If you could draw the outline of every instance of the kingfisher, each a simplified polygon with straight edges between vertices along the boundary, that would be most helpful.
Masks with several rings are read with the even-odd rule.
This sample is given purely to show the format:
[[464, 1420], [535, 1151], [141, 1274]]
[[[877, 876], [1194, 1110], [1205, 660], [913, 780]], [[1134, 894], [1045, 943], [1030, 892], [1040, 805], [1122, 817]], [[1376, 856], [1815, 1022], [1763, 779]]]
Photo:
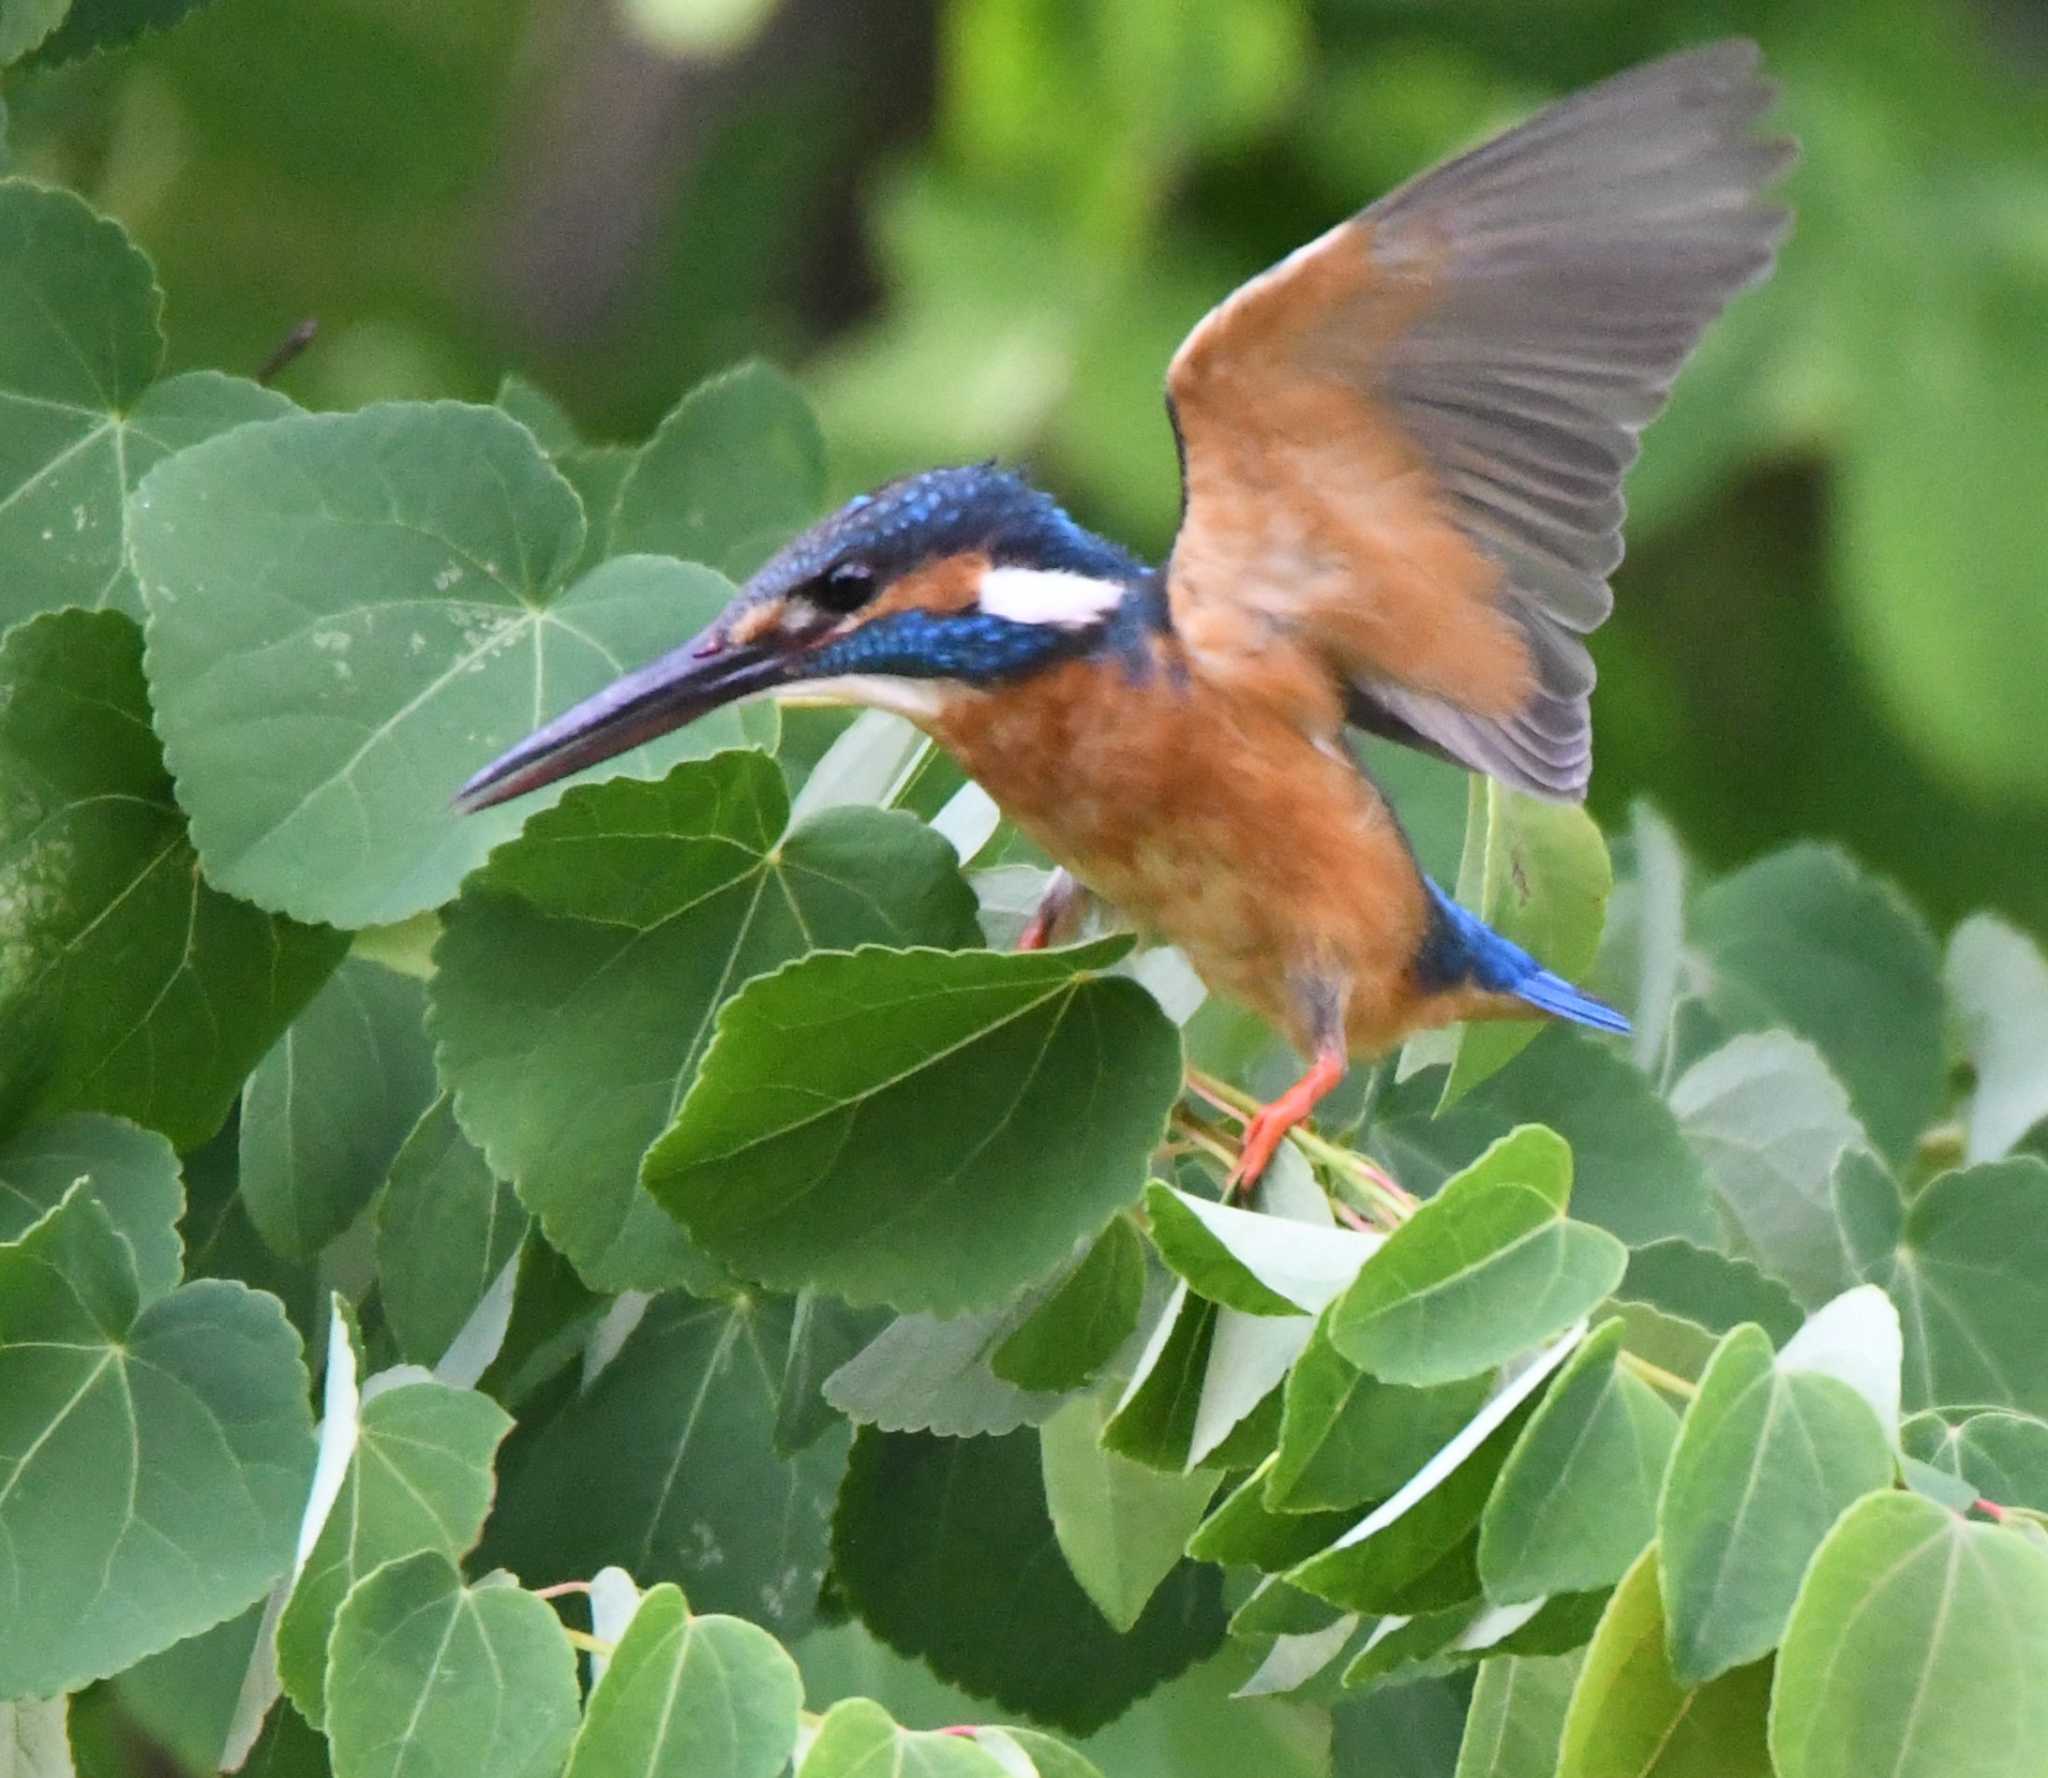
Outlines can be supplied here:
[[1395, 815], [1348, 742], [1351, 730], [1394, 739], [1544, 799], [1582, 800], [1591, 768], [1589, 634], [1611, 611], [1610, 575], [1622, 556], [1623, 478], [1682, 364], [1728, 301], [1769, 273], [1789, 217], [1765, 195], [1798, 151], [1757, 128], [1775, 98], [1755, 44], [1730, 40], [1677, 53], [1609, 78], [1413, 179], [1239, 288], [1197, 324], [1169, 363], [1166, 400], [1181, 463], [1182, 517], [1167, 560], [1156, 566], [1084, 528], [1023, 477], [992, 464], [932, 469], [861, 495], [775, 553], [704, 631], [552, 721], [469, 779], [457, 806], [475, 810], [525, 793], [742, 699], [797, 692], [897, 712], [935, 739], [1060, 866], [1020, 943], [1034, 949], [1071, 936], [1096, 898], [1184, 952], [1206, 984], [1264, 1015], [1308, 1060], [1300, 1081], [1249, 1120], [1233, 1185], [1246, 1187], [1351, 1066], [1421, 1029], [1463, 1020], [1544, 1017], [1625, 1033], [1627, 1020], [1461, 908], [1423, 873]]

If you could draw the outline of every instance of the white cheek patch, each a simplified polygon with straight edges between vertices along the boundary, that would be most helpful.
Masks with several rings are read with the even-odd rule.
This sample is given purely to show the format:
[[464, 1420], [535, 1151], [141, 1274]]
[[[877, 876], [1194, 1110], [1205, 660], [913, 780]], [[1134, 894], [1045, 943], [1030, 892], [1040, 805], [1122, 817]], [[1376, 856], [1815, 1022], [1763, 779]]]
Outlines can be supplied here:
[[799, 680], [777, 690], [778, 694], [796, 700], [836, 701], [886, 711], [914, 722], [929, 721], [940, 714], [947, 700], [947, 691], [941, 681], [874, 675], [841, 675], [835, 677]]
[[1126, 589], [1122, 583], [1071, 572], [997, 566], [984, 573], [978, 591], [981, 612], [1014, 622], [1081, 630], [1101, 622], [1124, 598]]

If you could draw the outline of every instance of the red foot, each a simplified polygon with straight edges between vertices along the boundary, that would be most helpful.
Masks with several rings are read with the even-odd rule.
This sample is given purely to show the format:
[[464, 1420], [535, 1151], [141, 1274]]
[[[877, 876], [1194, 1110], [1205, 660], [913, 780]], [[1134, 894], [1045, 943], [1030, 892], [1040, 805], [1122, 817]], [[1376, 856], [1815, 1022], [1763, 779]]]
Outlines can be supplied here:
[[1053, 921], [1043, 907], [1032, 917], [1018, 937], [1014, 949], [1019, 952], [1035, 951], [1048, 947]]
[[1226, 1194], [1249, 1194], [1289, 1131], [1307, 1120], [1317, 1103], [1342, 1081], [1348, 1070], [1348, 1056], [1333, 1050], [1319, 1055], [1306, 1073], [1287, 1092], [1252, 1116], [1245, 1130], [1241, 1158], [1226, 1183]]

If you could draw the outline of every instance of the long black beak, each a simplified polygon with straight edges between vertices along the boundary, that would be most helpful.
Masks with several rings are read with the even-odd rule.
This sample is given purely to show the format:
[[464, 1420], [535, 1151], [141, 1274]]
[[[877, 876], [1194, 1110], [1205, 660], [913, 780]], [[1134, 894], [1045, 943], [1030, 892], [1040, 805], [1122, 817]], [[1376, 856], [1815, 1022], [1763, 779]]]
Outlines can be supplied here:
[[794, 658], [786, 647], [733, 644], [723, 639], [716, 624], [699, 637], [618, 680], [526, 738], [468, 780], [453, 799], [459, 812], [473, 812], [510, 800], [685, 725], [743, 697], [785, 681]]

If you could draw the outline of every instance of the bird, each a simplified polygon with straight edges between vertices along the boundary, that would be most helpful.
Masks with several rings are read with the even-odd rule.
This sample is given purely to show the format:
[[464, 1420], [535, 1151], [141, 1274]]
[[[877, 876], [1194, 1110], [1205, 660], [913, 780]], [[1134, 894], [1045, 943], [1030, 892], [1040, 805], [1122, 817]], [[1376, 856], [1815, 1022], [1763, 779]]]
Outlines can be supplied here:
[[804, 693], [894, 712], [931, 735], [1059, 866], [1019, 946], [1061, 943], [1098, 900], [1183, 953], [1207, 985], [1264, 1016], [1308, 1061], [1299, 1081], [1248, 1119], [1231, 1187], [1246, 1191], [1356, 1060], [1382, 1055], [1413, 1032], [1465, 1020], [1539, 1017], [1623, 1034], [1628, 1020], [1491, 929], [1429, 878], [1351, 741], [1357, 732], [1401, 742], [1542, 799], [1582, 801], [1591, 771], [1591, 633], [1609, 614], [1625, 509], [1621, 483], [1681, 366], [1731, 298], [1768, 275], [1790, 219], [1768, 190], [1797, 158], [1796, 143], [1758, 130], [1776, 97], [1755, 44], [1733, 39], [1668, 54], [1587, 88], [1404, 184], [1232, 292], [1194, 327], [1169, 363], [1165, 393], [1183, 478], [1181, 524], [1157, 565], [1084, 527], [1026, 477], [992, 462], [926, 470], [860, 495], [774, 553], [705, 630], [573, 708], [476, 773], [455, 798], [465, 811], [516, 797], [743, 699]]

